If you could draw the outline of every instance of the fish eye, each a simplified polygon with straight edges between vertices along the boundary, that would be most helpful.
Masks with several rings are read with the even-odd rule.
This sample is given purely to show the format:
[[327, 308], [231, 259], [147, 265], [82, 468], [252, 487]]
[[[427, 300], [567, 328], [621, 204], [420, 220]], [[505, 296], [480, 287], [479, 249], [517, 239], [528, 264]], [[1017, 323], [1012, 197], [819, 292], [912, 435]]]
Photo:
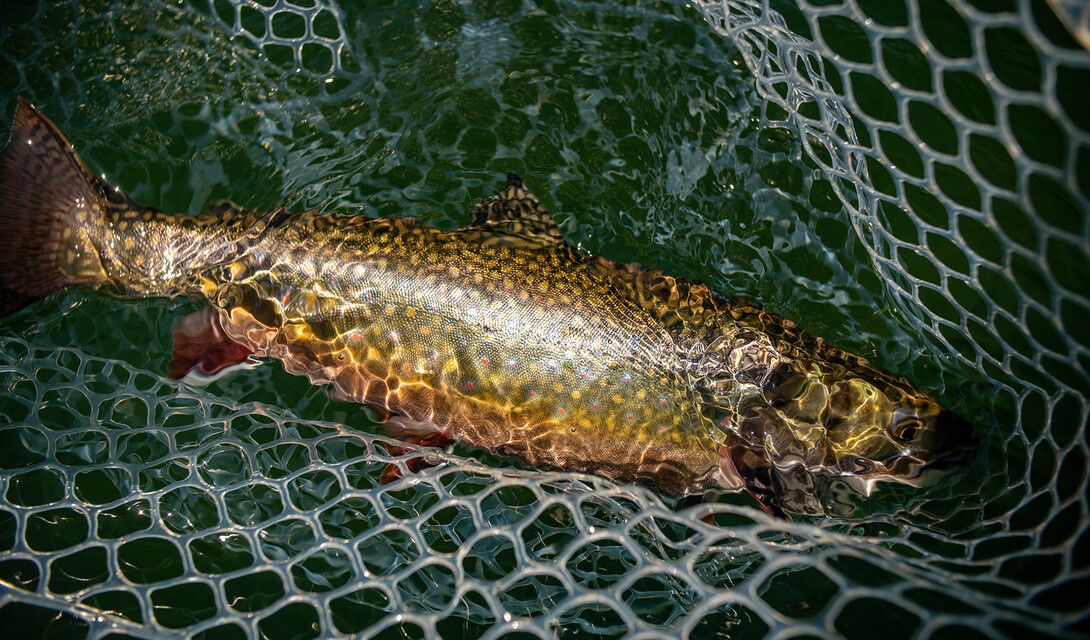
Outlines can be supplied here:
[[924, 426], [918, 414], [912, 408], [906, 407], [901, 407], [892, 412], [890, 423], [892, 428], [890, 430], [892, 436], [900, 442], [908, 442], [917, 436]]
[[897, 424], [894, 430], [894, 436], [901, 441], [910, 441], [916, 436], [921, 426], [921, 425], [918, 419], [910, 419], [904, 420]]

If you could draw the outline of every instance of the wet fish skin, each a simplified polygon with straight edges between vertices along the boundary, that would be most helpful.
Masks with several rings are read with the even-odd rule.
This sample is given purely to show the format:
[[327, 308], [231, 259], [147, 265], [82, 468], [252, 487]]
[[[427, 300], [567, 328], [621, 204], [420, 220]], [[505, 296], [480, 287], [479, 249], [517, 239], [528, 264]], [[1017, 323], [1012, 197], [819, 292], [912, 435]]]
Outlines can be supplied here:
[[[471, 227], [443, 232], [407, 218], [375, 219], [314, 212], [252, 211], [222, 201], [200, 216], [165, 213], [136, 203], [89, 173], [55, 126], [23, 100], [19, 102], [9, 142], [0, 153], [0, 235], [19, 239], [0, 243], [0, 315], [6, 314], [56, 289], [75, 284], [111, 284], [130, 295], [201, 295], [218, 311], [210, 319], [233, 341], [329, 388], [334, 397], [377, 405], [393, 413], [407, 436], [440, 435], [519, 458], [534, 466], [587, 472], [673, 494], [745, 487], [764, 504], [804, 513], [824, 513], [832, 507], [821, 493], [828, 478], [857, 478], [868, 493], [876, 480], [916, 481], [927, 466], [967, 447], [970, 426], [903, 379], [881, 371], [743, 300], [715, 296], [703, 285], [581, 253], [566, 243], [546, 210], [513, 173], [500, 193], [477, 206]], [[15, 278], [29, 264], [35, 277]]]

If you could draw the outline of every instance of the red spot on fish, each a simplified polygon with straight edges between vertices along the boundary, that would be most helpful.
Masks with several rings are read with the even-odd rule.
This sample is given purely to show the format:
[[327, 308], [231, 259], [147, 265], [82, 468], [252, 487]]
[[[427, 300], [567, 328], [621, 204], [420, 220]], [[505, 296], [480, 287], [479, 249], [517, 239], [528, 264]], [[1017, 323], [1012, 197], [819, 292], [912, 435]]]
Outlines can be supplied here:
[[629, 420], [633, 420], [634, 418], [634, 414], [630, 414], [627, 414], [626, 419]]
[[664, 426], [659, 426], [658, 430], [661, 432], [664, 432], [666, 429], [666, 427]]
[[466, 382], [465, 384], [465, 388], [468, 389], [473, 389], [475, 385], [473, 382]]
[[561, 415], [564, 415], [566, 412], [564, 408], [560, 407], [557, 409], [557, 413]]
[[282, 306], [287, 305], [288, 302], [290, 298], [290, 291], [285, 293], [281, 300]]
[[356, 331], [351, 334], [350, 339], [355, 340], [361, 340], [363, 337], [361, 333], [357, 331]]
[[535, 395], [537, 395], [535, 391], [531, 391], [530, 390], [529, 395], [532, 398], [537, 396]]
[[498, 389], [498, 395], [505, 395], [505, 390], [503, 389]]
[[489, 358], [487, 357], [482, 357], [481, 360], [481, 364], [483, 365], [487, 365], [489, 362]]
[[599, 409], [600, 405], [600, 403], [596, 402], [592, 404], [592, 408], [595, 409]]
[[329, 278], [330, 280], [335, 282], [340, 280], [340, 277], [336, 274], [329, 274]]
[[668, 402], [666, 398], [661, 398], [660, 400], [660, 404], [661, 406], [665, 406], [669, 403]]

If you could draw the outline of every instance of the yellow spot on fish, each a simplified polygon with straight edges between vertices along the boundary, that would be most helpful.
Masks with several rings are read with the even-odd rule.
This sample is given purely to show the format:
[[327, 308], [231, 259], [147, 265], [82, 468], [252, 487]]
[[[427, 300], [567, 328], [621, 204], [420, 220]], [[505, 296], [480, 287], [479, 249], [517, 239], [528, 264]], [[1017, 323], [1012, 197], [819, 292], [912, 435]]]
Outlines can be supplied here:
[[642, 400], [646, 397], [647, 394], [645, 389], [641, 389], [637, 391], [636, 395], [637, 399]]
[[562, 387], [564, 386], [557, 382], [552, 385], [554, 392], [559, 393], [563, 392], [564, 388]]
[[420, 329], [420, 333], [423, 335], [428, 335], [429, 331], [429, 327], [425, 326], [421, 326]]
[[445, 365], [445, 369], [448, 371], [455, 371], [458, 369], [458, 365], [457, 360], [451, 358]]
[[124, 250], [128, 251], [133, 249], [135, 245], [135, 240], [131, 237], [126, 237], [123, 242], [123, 246]]
[[120, 231], [124, 231], [128, 228], [129, 224], [129, 222], [125, 220], [123, 220], [117, 225], [117, 229]]
[[409, 307], [407, 308], [406, 308], [405, 312], [408, 317], [414, 317], [416, 314], [415, 308]]
[[623, 400], [622, 396], [618, 394], [614, 394], [611, 398], [612, 401], [617, 404], [622, 404]]
[[387, 305], [385, 308], [385, 312], [387, 315], [391, 315], [394, 313], [395, 309], [392, 305]]
[[577, 390], [572, 392], [571, 396], [573, 400], [577, 400], [581, 397], [581, 393]]

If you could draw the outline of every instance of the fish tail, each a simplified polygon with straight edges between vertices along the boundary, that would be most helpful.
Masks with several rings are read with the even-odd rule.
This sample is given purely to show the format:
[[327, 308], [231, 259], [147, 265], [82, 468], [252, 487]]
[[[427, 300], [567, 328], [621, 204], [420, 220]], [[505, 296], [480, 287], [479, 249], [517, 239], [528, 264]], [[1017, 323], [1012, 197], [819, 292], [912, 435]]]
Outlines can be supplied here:
[[53, 124], [27, 101], [20, 96], [13, 119], [10, 138], [0, 152], [0, 317], [8, 315], [57, 290], [79, 282], [104, 281], [101, 270], [81, 268], [81, 263], [98, 261], [90, 242], [77, 231], [81, 221], [87, 222], [107, 205], [101, 185], [79, 159], [66, 139]]

